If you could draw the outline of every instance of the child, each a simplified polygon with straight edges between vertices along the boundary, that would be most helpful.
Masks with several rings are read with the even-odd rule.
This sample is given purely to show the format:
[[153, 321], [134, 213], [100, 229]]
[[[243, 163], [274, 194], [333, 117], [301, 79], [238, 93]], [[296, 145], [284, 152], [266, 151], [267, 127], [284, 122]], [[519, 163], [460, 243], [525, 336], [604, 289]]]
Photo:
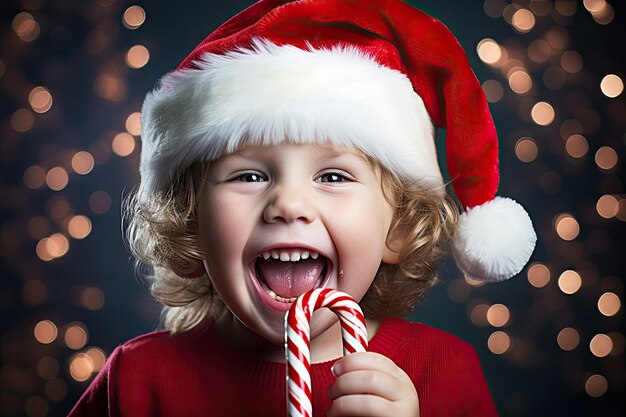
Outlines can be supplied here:
[[[313, 410], [315, 416], [493, 416], [497, 414], [475, 353], [468, 344], [439, 330], [398, 318], [409, 313], [436, 279], [436, 263], [453, 233], [452, 249], [462, 271], [475, 278], [505, 280], [521, 270], [532, 252], [536, 238], [527, 214], [515, 201], [494, 197], [498, 181], [496, 132], [482, 91], [456, 38], [438, 21], [398, 0], [357, 1], [351, 0], [262, 0], [234, 17], [208, 36], [146, 99], [142, 111], [141, 184], [128, 209], [130, 246], [137, 258], [153, 268], [152, 292], [164, 305], [165, 330], [142, 336], [117, 347], [70, 416], [285, 416], [284, 315], [297, 296], [315, 287], [338, 288], [360, 301], [366, 315], [370, 342], [369, 351], [342, 357], [338, 320], [329, 310], [316, 312], [311, 327]], [[467, 210], [460, 216], [447, 196], [435, 153], [434, 126], [447, 128], [447, 161], [456, 195]]]

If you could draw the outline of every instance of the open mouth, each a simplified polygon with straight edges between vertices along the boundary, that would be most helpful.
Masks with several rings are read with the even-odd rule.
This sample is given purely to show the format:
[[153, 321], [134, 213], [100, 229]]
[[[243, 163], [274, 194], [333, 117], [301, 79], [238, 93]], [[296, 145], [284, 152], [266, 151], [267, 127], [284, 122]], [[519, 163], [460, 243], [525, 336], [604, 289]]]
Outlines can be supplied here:
[[323, 286], [330, 270], [330, 263], [329, 259], [315, 251], [300, 249], [277, 249], [259, 255], [254, 262], [254, 270], [257, 281], [268, 296], [279, 303], [294, 303], [298, 296], [310, 290]]

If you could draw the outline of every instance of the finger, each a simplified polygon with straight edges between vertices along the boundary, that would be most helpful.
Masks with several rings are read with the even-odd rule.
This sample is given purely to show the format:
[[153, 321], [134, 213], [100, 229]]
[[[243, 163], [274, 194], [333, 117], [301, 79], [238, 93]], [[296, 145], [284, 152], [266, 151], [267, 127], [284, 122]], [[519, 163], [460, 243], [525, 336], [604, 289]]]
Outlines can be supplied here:
[[362, 394], [339, 397], [334, 401], [327, 414], [328, 417], [352, 416], [373, 417], [395, 415], [388, 412], [393, 409], [393, 405], [387, 400], [383, 398], [371, 395]]
[[368, 394], [378, 396], [386, 399], [390, 401], [395, 401], [403, 399], [409, 394], [399, 378], [396, 378], [385, 372], [368, 370], [358, 370], [341, 374], [328, 390], [328, 397], [332, 400], [342, 396], [360, 394]]
[[343, 374], [357, 370], [368, 370], [384, 372], [396, 378], [403, 378], [406, 374], [390, 359], [380, 354], [373, 352], [362, 352], [347, 355], [337, 361], [331, 369], [334, 375], [337, 377]]

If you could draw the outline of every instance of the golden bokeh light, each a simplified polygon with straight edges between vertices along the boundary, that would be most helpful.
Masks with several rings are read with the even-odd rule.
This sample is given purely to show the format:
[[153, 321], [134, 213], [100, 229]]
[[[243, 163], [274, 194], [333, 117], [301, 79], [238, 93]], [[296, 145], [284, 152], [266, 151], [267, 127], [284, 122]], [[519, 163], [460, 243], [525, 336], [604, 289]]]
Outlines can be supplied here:
[[116, 102], [123, 100], [127, 94], [127, 87], [123, 79], [114, 74], [108, 73], [104, 73], [96, 77], [94, 87], [96, 94], [105, 99]]
[[568, 40], [567, 35], [568, 32], [559, 26], [555, 26], [548, 30], [545, 36], [548, 43], [554, 50], [563, 50], [567, 45]]
[[581, 288], [582, 284], [582, 280], [580, 275], [576, 271], [570, 270], [565, 270], [559, 277], [558, 281], [558, 285], [561, 291], [566, 294], [570, 295], [575, 293]]
[[465, 280], [461, 279], [453, 279], [449, 284], [447, 288], [447, 292], [448, 296], [452, 301], [460, 303], [467, 301], [471, 295], [471, 287], [467, 284]]
[[605, 377], [600, 375], [596, 374], [591, 376], [586, 380], [585, 385], [585, 390], [589, 396], [597, 398], [605, 394], [608, 388], [608, 383]]
[[562, 350], [569, 351], [573, 350], [579, 345], [580, 341], [580, 337], [578, 331], [570, 327], [566, 327], [561, 330], [557, 336], [557, 342], [559, 346]]
[[580, 231], [579, 225], [576, 219], [572, 215], [567, 213], [564, 213], [559, 215], [555, 218], [554, 225], [555, 230], [561, 239], [568, 241], [575, 239], [578, 235]]
[[64, 256], [69, 250], [69, 241], [63, 234], [59, 233], [55, 233], [49, 237], [46, 241], [45, 245], [46, 249], [50, 256], [56, 258]]
[[596, 334], [590, 342], [589, 348], [592, 354], [597, 357], [605, 357], [609, 355], [613, 347], [612, 340], [608, 335], [604, 334]]
[[587, 11], [593, 14], [601, 12], [606, 6], [606, 1], [604, 0], [583, 0], [583, 4]]
[[487, 320], [491, 326], [496, 327], [503, 327], [508, 323], [510, 318], [510, 314], [509, 310], [505, 305], [501, 304], [495, 304], [488, 308], [487, 315]]
[[141, 112], [132, 112], [127, 118], [125, 122], [125, 126], [128, 133], [132, 135], [137, 136], [141, 135]]
[[533, 287], [537, 288], [541, 288], [547, 285], [550, 281], [551, 275], [549, 268], [543, 264], [539, 263], [533, 263], [528, 269], [527, 274], [527, 278], [529, 282]]
[[535, 15], [540, 16], [545, 16], [549, 15], [553, 8], [552, 2], [544, 0], [531, 0], [529, 4], [530, 9]]
[[487, 318], [487, 314], [490, 306], [486, 304], [478, 304], [471, 309], [470, 315], [470, 319], [475, 326], [481, 327], [485, 327], [489, 325]]
[[77, 174], [81, 175], [85, 175], [92, 171], [94, 167], [95, 162], [93, 157], [90, 152], [84, 151], [79, 151], [72, 157], [71, 164], [72, 168]]
[[621, 307], [621, 301], [618, 295], [614, 293], [610, 292], [606, 292], [601, 295], [598, 301], [597, 306], [601, 314], [608, 317], [616, 315], [619, 311]]
[[48, 89], [41, 86], [33, 88], [30, 93], [28, 100], [33, 110], [37, 113], [44, 113], [48, 111], [52, 107], [53, 101], [52, 97]]
[[27, 42], [31, 42], [35, 40], [39, 36], [40, 32], [40, 27], [31, 14], [27, 12], [21, 12], [15, 16], [12, 22], [12, 27], [15, 32], [22, 41]]
[[36, 165], [33, 165], [26, 169], [23, 177], [25, 185], [29, 188], [33, 189], [37, 189], [42, 187], [45, 183], [46, 179], [46, 174], [45, 170], [41, 167]]
[[148, 50], [145, 46], [141, 45], [134, 45], [127, 51], [125, 59], [126, 63], [129, 67], [134, 69], [138, 69], [143, 67], [149, 62], [150, 54]]
[[615, 98], [622, 94], [624, 90], [624, 84], [620, 77], [614, 74], [609, 74], [604, 77], [601, 82], [600, 85], [601, 90], [604, 95], [610, 98]]
[[567, 17], [572, 16], [577, 12], [578, 6], [577, 0], [556, 0], [554, 6], [557, 11], [562, 15]]
[[598, 167], [604, 170], [610, 170], [615, 167], [618, 161], [618, 156], [616, 151], [612, 148], [608, 146], [604, 146], [599, 148], [595, 155], [595, 161]]
[[39, 258], [44, 261], [50, 261], [55, 258], [48, 252], [47, 247], [48, 238], [43, 238], [41, 239], [40, 239], [36, 246], [36, 253]]
[[599, 215], [604, 218], [611, 218], [616, 216], [619, 210], [619, 203], [616, 197], [612, 195], [602, 195], [598, 200], [596, 204], [596, 209]]
[[498, 81], [494, 80], [487, 80], [482, 84], [482, 88], [485, 94], [487, 101], [491, 103], [495, 103], [501, 100], [504, 92], [502, 86]]
[[573, 74], [577, 73], [581, 71], [583, 67], [583, 58], [578, 52], [571, 50], [568, 51], [565, 51], [561, 57], [561, 67], [567, 72]]
[[490, 351], [495, 354], [503, 354], [507, 352], [511, 347], [511, 340], [508, 334], [502, 331], [494, 331], [490, 336], [487, 343]]
[[92, 227], [91, 221], [87, 216], [81, 215], [74, 215], [69, 221], [67, 227], [68, 232], [71, 237], [75, 239], [83, 239], [87, 237], [91, 233]]
[[22, 133], [29, 131], [33, 127], [34, 123], [34, 117], [32, 113], [27, 109], [22, 108], [17, 110], [12, 114], [11, 119], [11, 125], [13, 129], [17, 132]]
[[92, 193], [89, 198], [88, 203], [89, 207], [94, 213], [99, 214], [104, 214], [108, 212], [111, 206], [111, 199], [108, 193], [101, 190], [99, 190]]
[[34, 335], [36, 339], [39, 343], [45, 344], [49, 344], [53, 342], [56, 338], [58, 334], [58, 330], [56, 325], [52, 321], [48, 320], [43, 320], [38, 322], [35, 326], [34, 331]]
[[511, 22], [513, 26], [518, 32], [522, 33], [526, 33], [532, 30], [535, 25], [536, 21], [534, 14], [530, 10], [521, 8], [514, 13], [512, 17]]
[[515, 148], [515, 153], [519, 160], [526, 163], [530, 163], [536, 159], [538, 155], [538, 149], [536, 144], [533, 139], [528, 137], [524, 137], [519, 139], [516, 143]]
[[587, 154], [589, 147], [588, 142], [585, 137], [579, 134], [573, 134], [567, 139], [565, 147], [567, 153], [571, 156], [575, 158], [580, 158]]
[[80, 296], [80, 302], [83, 307], [89, 310], [99, 310], [104, 305], [105, 299], [103, 292], [99, 288], [95, 287], [87, 287], [81, 291]]
[[532, 87], [532, 81], [530, 77], [526, 71], [520, 70], [516, 70], [510, 74], [508, 80], [511, 90], [518, 94], [524, 94], [530, 91]]
[[550, 58], [551, 54], [551, 49], [549, 44], [545, 40], [541, 39], [536, 39], [530, 43], [527, 52], [530, 59], [536, 63], [542, 63], [546, 61]]
[[91, 357], [85, 353], [80, 352], [75, 354], [71, 357], [70, 362], [69, 370], [71, 377], [75, 380], [79, 382], [85, 381], [89, 379], [94, 371], [94, 365], [93, 361]]
[[122, 21], [124, 26], [129, 29], [133, 30], [138, 28], [144, 23], [146, 19], [146, 15], [145, 10], [141, 7], [137, 5], [134, 5], [127, 8], [124, 13]]
[[64, 340], [67, 347], [74, 350], [82, 349], [86, 345], [87, 341], [87, 333], [85, 327], [80, 323], [73, 323], [67, 327], [64, 336]]
[[67, 172], [64, 168], [56, 166], [50, 169], [46, 175], [46, 184], [50, 189], [55, 191], [59, 191], [63, 189], [67, 186], [69, 179]]
[[106, 359], [105, 353], [102, 349], [95, 347], [91, 347], [84, 353], [91, 358], [93, 365], [93, 371], [98, 372], [104, 366]]
[[603, 25], [607, 25], [613, 21], [615, 17], [615, 12], [613, 8], [609, 3], [605, 3], [605, 7], [603, 7], [600, 11], [596, 13], [592, 13], [592, 17], [598, 24]]
[[554, 121], [555, 117], [555, 112], [553, 106], [547, 102], [541, 101], [533, 105], [531, 112], [531, 117], [535, 123], [541, 126], [548, 126]]
[[111, 145], [113, 152], [119, 156], [124, 157], [128, 156], [134, 151], [135, 147], [135, 141], [134, 137], [130, 134], [126, 132], [123, 132], [116, 135], [113, 140]]
[[484, 62], [488, 64], [492, 65], [496, 63], [501, 59], [502, 55], [502, 50], [498, 43], [492, 39], [486, 38], [479, 42], [477, 48], [477, 52], [480, 59]]

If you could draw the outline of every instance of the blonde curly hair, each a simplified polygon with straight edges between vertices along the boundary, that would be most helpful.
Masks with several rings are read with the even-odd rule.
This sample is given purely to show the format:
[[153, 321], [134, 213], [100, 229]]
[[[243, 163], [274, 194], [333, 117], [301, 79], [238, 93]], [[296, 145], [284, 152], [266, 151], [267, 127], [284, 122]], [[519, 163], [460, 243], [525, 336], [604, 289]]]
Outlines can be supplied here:
[[[174, 180], [168, 189], [155, 193], [150, 201], [141, 201], [136, 191], [125, 198], [123, 212], [127, 244], [136, 261], [137, 270], [150, 281], [150, 292], [164, 307], [162, 313], [162, 326], [176, 334], [189, 330], [207, 317], [215, 319], [229, 312], [214, 289], [207, 274], [192, 278], [205, 255], [199, 245], [197, 207], [211, 163], [196, 162]], [[376, 319], [392, 316], [404, 316], [411, 312], [425, 294], [437, 281], [437, 264], [447, 251], [447, 245], [455, 230], [459, 211], [457, 203], [439, 190], [427, 188], [400, 178], [382, 167], [371, 158], [367, 158], [381, 172], [381, 185], [385, 197], [395, 209], [387, 244], [400, 254], [398, 265], [381, 264], [374, 281], [360, 303], [367, 318]]]

